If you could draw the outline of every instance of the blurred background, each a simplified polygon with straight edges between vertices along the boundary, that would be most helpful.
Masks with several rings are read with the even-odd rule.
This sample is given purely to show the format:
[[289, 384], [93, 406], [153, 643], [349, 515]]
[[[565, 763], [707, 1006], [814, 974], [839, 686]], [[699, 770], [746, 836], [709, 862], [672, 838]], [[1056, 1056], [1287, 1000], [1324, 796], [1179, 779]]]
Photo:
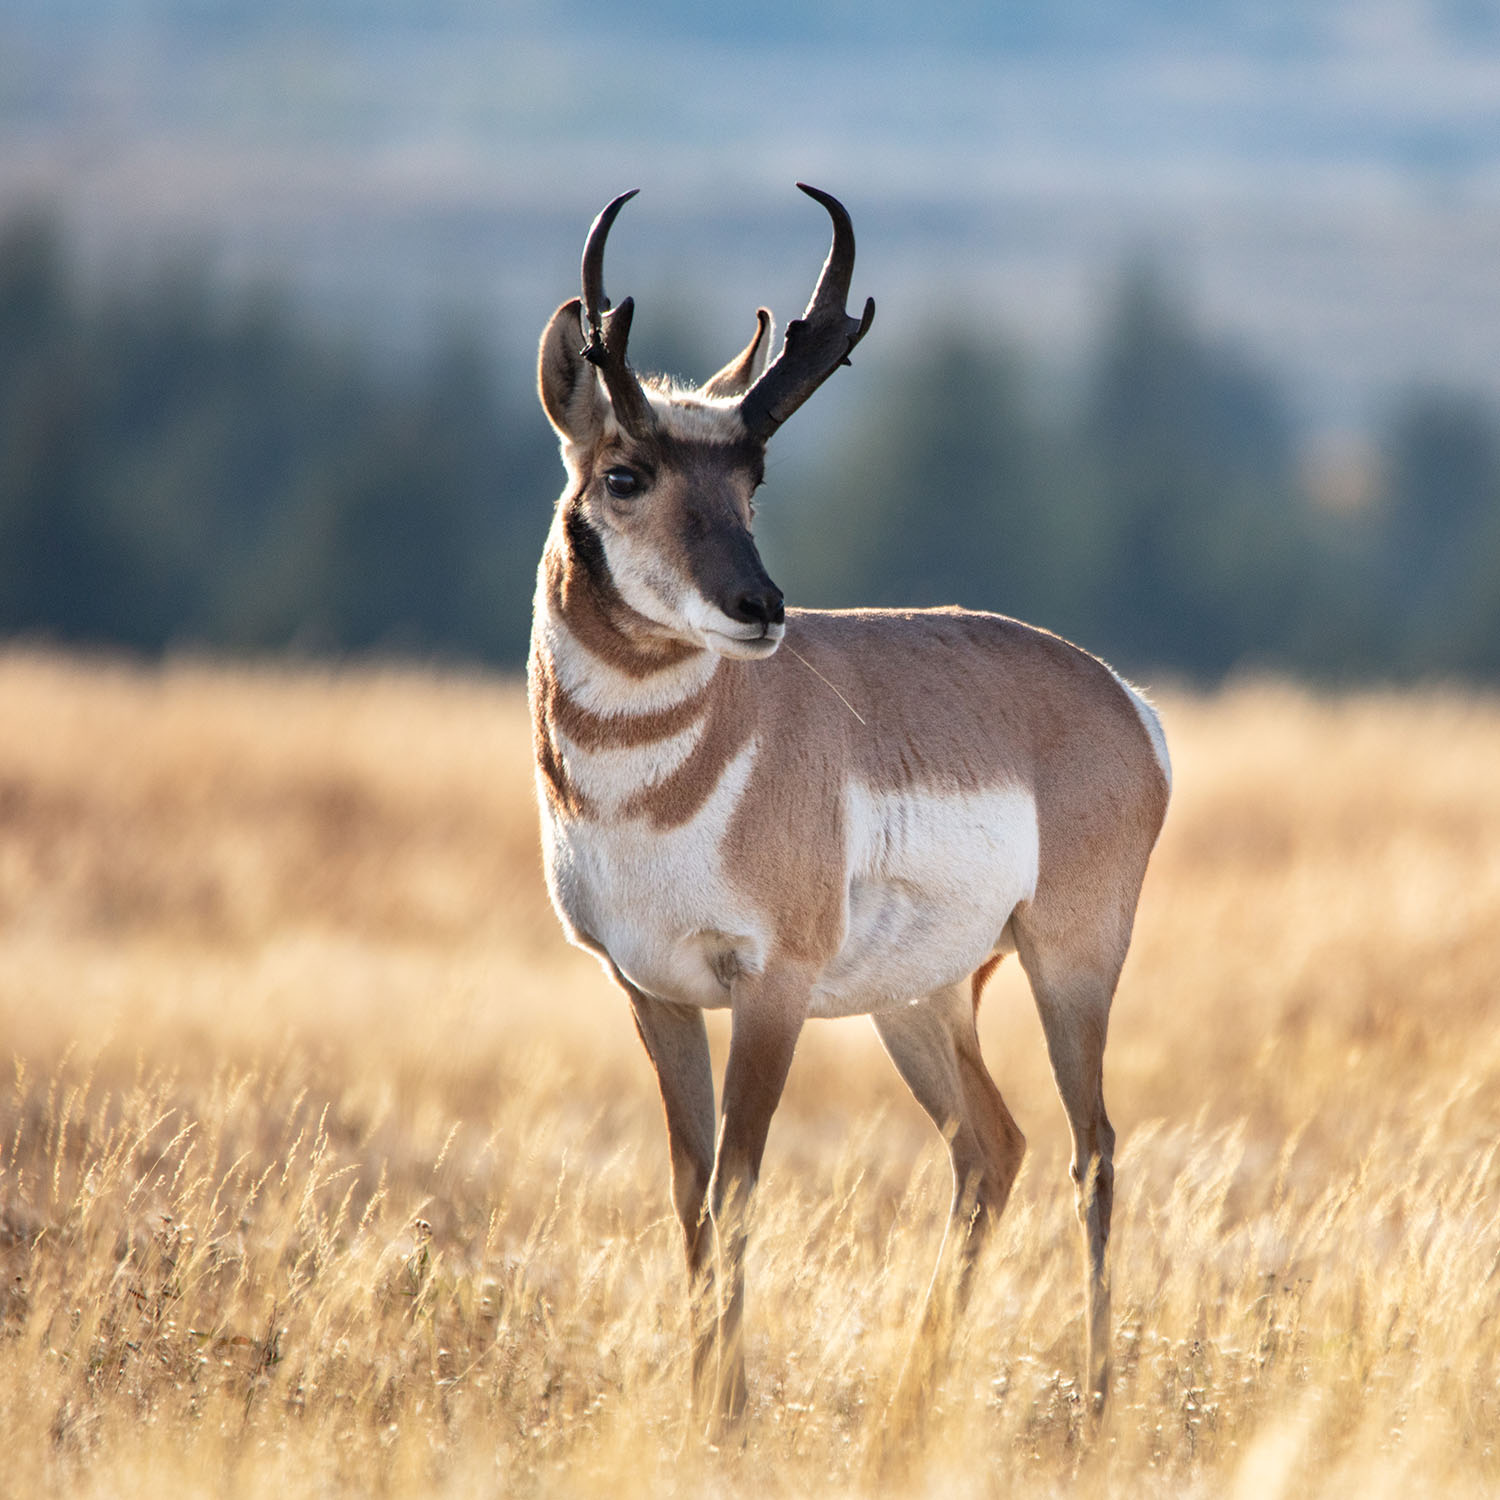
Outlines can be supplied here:
[[1073, 636], [1135, 673], [1209, 683], [1238, 668], [1285, 670], [1316, 680], [1500, 679], [1500, 6], [1486, 0], [1030, 0], [983, 8], [946, 0], [763, 0], [728, 8], [671, 0], [642, 11], [596, 0], [8, 0], [0, 19], [0, 632], [137, 651], [388, 655], [515, 668], [523, 661], [535, 564], [562, 475], [533, 387], [536, 338], [555, 304], [573, 294], [587, 223], [613, 193], [641, 187], [610, 242], [610, 289], [637, 297], [636, 363], [701, 379], [743, 344], [760, 301], [783, 323], [802, 309], [827, 246], [827, 218], [791, 188], [809, 179], [848, 203], [861, 241], [854, 296], [875, 295], [880, 313], [855, 362], [776, 438], [760, 528], [771, 574], [797, 604], [958, 602], [1018, 614]]

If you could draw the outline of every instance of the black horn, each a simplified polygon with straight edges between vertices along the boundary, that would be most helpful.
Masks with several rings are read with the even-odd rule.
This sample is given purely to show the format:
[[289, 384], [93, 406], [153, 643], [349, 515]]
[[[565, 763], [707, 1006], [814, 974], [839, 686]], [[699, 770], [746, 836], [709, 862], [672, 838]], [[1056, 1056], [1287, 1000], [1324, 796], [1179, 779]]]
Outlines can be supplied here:
[[851, 220], [843, 205], [831, 195], [799, 182], [798, 188], [826, 208], [833, 222], [833, 242], [811, 299], [802, 317], [788, 324], [781, 353], [743, 397], [738, 410], [749, 434], [764, 442], [843, 363], [871, 325], [875, 309], [873, 298], [867, 299], [861, 319], [849, 317], [846, 306], [855, 257], [855, 243]]
[[654, 427], [654, 419], [648, 400], [627, 360], [628, 337], [633, 315], [633, 299], [627, 298], [612, 311], [603, 285], [603, 257], [609, 231], [622, 206], [636, 195], [636, 189], [617, 196], [603, 209], [592, 224], [584, 250], [581, 268], [584, 313], [589, 339], [580, 353], [601, 372], [618, 421], [632, 436], [643, 437]]

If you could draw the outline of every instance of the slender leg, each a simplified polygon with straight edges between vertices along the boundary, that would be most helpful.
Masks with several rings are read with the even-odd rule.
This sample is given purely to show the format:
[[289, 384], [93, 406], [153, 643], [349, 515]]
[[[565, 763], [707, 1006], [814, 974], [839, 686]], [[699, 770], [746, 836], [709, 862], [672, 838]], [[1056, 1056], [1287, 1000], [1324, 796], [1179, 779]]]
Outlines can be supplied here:
[[953, 1195], [949, 1219], [918, 1329], [900, 1376], [889, 1417], [900, 1428], [918, 1417], [937, 1357], [967, 1299], [979, 1251], [1005, 1205], [1024, 1156], [1025, 1140], [984, 1065], [975, 1027], [973, 1002], [964, 986], [952, 986], [914, 1004], [878, 1013], [871, 1018], [892, 1061], [915, 1097], [948, 1141], [953, 1174]]
[[1102, 1068], [1110, 1007], [1120, 964], [1113, 958], [1091, 964], [1067, 960], [1034, 946], [1021, 934], [1019, 949], [1040, 1015], [1054, 1077], [1067, 1116], [1072, 1140], [1070, 1175], [1074, 1185], [1076, 1210], [1082, 1231], [1087, 1268], [1086, 1301], [1088, 1387], [1095, 1416], [1103, 1412], [1109, 1387], [1110, 1289], [1106, 1260], [1113, 1201], [1115, 1134], [1104, 1107]]
[[871, 1018], [891, 1059], [919, 1103], [948, 1141], [953, 1173], [953, 1196], [949, 1223], [924, 1322], [940, 1321], [940, 1291], [956, 1312], [965, 1300], [979, 1249], [1005, 1206], [1024, 1154], [1025, 1140], [984, 1064], [975, 1027], [972, 1003], [964, 986], [952, 986], [917, 1003], [878, 1013]]
[[731, 1038], [723, 1091], [723, 1111], [711, 1191], [711, 1206], [718, 1239], [720, 1289], [718, 1407], [719, 1424], [735, 1423], [743, 1414], [747, 1396], [742, 1341], [744, 1298], [744, 1261], [750, 1201], [758, 1176], [771, 1117], [777, 1107], [806, 1011], [807, 985], [781, 976], [747, 976], [736, 981], [733, 992]]
[[707, 1210], [714, 1155], [714, 1089], [707, 1035], [701, 1011], [644, 996], [617, 974], [630, 999], [637, 1028], [656, 1071], [667, 1125], [674, 1205], [683, 1231], [689, 1282], [693, 1406], [699, 1421], [708, 1421], [717, 1397], [716, 1333], [717, 1299], [712, 1225]]

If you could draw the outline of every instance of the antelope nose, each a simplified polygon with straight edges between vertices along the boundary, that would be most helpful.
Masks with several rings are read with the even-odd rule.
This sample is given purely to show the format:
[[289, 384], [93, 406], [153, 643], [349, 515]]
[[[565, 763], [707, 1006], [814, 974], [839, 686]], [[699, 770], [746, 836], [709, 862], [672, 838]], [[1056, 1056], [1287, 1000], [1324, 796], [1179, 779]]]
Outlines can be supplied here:
[[761, 625], [763, 629], [784, 622], [784, 599], [780, 590], [768, 582], [765, 587], [742, 592], [733, 599], [729, 613], [736, 619]]

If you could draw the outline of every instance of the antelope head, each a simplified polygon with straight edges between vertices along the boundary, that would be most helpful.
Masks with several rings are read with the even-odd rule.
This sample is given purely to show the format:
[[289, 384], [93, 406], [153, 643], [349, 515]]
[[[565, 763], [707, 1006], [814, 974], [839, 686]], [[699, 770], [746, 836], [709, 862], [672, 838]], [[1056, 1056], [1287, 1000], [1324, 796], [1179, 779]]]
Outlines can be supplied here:
[[613, 199], [592, 225], [582, 258], [582, 295], [559, 307], [542, 336], [539, 360], [540, 400], [560, 439], [568, 480], [558, 517], [574, 561], [626, 607], [611, 612], [616, 629], [680, 641], [732, 657], [755, 660], [773, 654], [785, 633], [783, 595], [766, 573], [752, 536], [753, 494], [763, 480], [765, 447], [772, 434], [848, 357], [874, 319], [873, 298], [857, 320], [845, 311], [856, 249], [849, 215], [836, 198], [798, 183], [833, 219], [833, 244], [804, 315], [789, 324], [780, 353], [769, 363], [773, 319], [765, 308], [757, 310], [755, 335], [739, 355], [699, 388], [636, 374], [627, 357], [634, 302], [628, 298], [612, 309], [603, 289], [603, 256], [609, 229], [634, 191]]

